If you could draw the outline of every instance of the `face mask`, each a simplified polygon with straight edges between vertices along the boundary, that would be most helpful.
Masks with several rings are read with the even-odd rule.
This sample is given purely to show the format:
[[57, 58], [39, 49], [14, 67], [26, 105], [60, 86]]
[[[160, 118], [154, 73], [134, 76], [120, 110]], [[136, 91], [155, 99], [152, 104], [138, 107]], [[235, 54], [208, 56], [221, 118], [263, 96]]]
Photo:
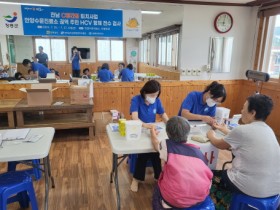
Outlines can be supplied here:
[[206, 102], [209, 107], [212, 107], [216, 105], [216, 103], [213, 99], [209, 98], [205, 100], [207, 101]]
[[154, 104], [156, 100], [156, 98], [151, 98], [153, 97], [146, 96], [146, 101], [150, 104]]

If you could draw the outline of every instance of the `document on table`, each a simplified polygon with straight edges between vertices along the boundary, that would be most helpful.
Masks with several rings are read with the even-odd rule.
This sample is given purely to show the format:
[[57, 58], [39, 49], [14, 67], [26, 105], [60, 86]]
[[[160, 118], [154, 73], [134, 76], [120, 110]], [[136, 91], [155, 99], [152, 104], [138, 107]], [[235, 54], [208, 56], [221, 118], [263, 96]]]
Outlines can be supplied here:
[[10, 140], [24, 140], [27, 136], [30, 130], [31, 129], [28, 128], [24, 129], [17, 129], [7, 130], [3, 135], [3, 139], [2, 139], [3, 141]]

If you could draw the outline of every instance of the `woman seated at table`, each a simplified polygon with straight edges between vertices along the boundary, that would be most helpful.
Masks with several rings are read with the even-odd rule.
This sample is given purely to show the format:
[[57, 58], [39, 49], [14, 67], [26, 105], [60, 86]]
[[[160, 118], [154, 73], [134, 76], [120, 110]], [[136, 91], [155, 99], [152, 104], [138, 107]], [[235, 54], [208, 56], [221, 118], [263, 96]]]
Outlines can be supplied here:
[[176, 116], [168, 119], [166, 126], [166, 132], [169, 139], [160, 141], [156, 138], [158, 133], [154, 127], [151, 130], [152, 142], [155, 150], [159, 151], [160, 157], [164, 162], [164, 167], [154, 191], [153, 200], [153, 210], [160, 210], [172, 208], [188, 208], [204, 201], [209, 194], [211, 185], [211, 181], [213, 174], [207, 165], [207, 161], [197, 145], [187, 144], [187, 140], [190, 130], [190, 123], [183, 117]]
[[109, 70], [109, 66], [108, 63], [104, 63], [101, 67], [101, 68], [98, 72], [98, 78], [99, 78], [101, 82], [108, 82], [113, 80], [114, 78], [114, 77], [113, 73]]
[[121, 78], [121, 81], [124, 82], [128, 81], [129, 82], [134, 81], [134, 75], [133, 66], [132, 64], [128, 64], [127, 67], [128, 68], [123, 69], [119, 74], [119, 78]]
[[207, 123], [211, 124], [215, 122], [214, 116], [215, 116], [216, 109], [216, 105], [221, 103], [225, 101], [226, 97], [226, 91], [223, 84], [219, 84], [219, 83], [215, 81], [211, 83], [211, 84], [207, 86], [203, 92], [194, 91], [189, 93], [182, 103], [182, 104], [179, 111], [178, 116], [181, 116], [189, 120], [201, 120]]
[[[161, 87], [160, 83], [154, 80], [149, 80], [151, 81], [146, 82], [140, 91], [140, 95], [133, 97], [131, 101], [130, 111], [133, 120], [140, 120], [144, 123], [141, 125], [145, 128], [151, 129], [153, 125], [150, 123], [154, 123], [156, 120], [156, 114], [159, 114], [164, 122], [167, 122], [168, 118], [167, 114], [165, 112], [159, 97], [161, 93]], [[131, 186], [131, 191], [138, 192], [138, 185], [139, 181], [144, 181], [145, 177], [145, 172], [147, 161], [151, 160], [153, 166], [154, 172], [154, 177], [157, 181], [161, 172], [161, 162], [158, 153], [146, 153], [142, 154], [138, 154], [136, 162], [135, 169]]]
[[207, 135], [213, 145], [220, 149], [226, 149], [231, 148], [232, 152], [235, 157], [232, 163], [232, 168], [227, 170], [221, 171], [221, 187], [230, 191], [240, 193], [259, 198], [263, 198], [273, 196], [279, 194], [280, 190], [280, 169], [279, 165], [280, 157], [280, 148], [276, 137], [273, 131], [265, 122], [265, 121], [272, 111], [273, 105], [273, 101], [267, 96], [259, 94], [256, 94], [248, 97], [241, 111], [241, 119], [244, 124], [234, 128], [230, 133], [225, 124], [220, 125], [214, 124], [213, 126], [227, 135], [223, 138], [217, 138], [213, 130], [208, 131]]

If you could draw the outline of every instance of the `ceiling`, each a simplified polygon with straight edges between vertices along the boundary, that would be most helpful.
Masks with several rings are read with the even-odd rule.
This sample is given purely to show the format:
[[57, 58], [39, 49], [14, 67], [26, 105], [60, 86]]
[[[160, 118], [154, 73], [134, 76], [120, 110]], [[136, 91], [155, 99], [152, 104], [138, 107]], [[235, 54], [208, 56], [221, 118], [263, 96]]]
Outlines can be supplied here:
[[184, 7], [182, 5], [190, 4], [209, 5], [239, 6], [245, 6], [243, 7], [254, 6], [259, 6], [264, 3], [268, 2], [275, 1], [279, 2], [279, 0], [218, 0], [154, 0], [150, 1], [146, 0], [0, 0], [1, 1], [28, 3], [48, 4], [52, 6], [63, 7], [86, 8], [113, 9], [136, 10], [158, 10], [162, 12], [160, 15], [142, 15], [142, 33], [146, 33], [157, 29], [176, 24], [182, 24]]

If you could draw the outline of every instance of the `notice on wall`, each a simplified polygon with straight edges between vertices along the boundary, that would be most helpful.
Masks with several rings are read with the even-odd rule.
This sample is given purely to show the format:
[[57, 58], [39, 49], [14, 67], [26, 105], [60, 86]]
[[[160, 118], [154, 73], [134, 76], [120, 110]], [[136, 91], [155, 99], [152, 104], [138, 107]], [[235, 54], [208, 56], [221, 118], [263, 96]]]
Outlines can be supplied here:
[[0, 27], [4, 29], [0, 31], [0, 34], [11, 35], [49, 36], [85, 36], [108, 37], [135, 37], [133, 38], [141, 37], [142, 19], [140, 11], [124, 10], [87, 9], [75, 8], [31, 6], [25, 5], [20, 6], [18, 5], [1, 5], [0, 12], [3, 16], [0, 20]]

